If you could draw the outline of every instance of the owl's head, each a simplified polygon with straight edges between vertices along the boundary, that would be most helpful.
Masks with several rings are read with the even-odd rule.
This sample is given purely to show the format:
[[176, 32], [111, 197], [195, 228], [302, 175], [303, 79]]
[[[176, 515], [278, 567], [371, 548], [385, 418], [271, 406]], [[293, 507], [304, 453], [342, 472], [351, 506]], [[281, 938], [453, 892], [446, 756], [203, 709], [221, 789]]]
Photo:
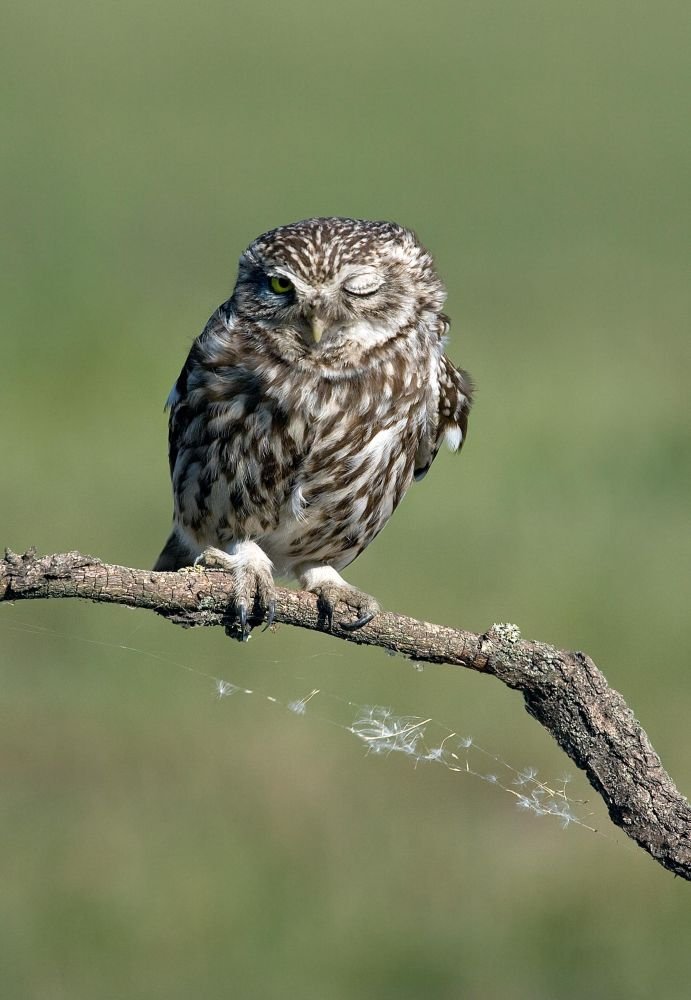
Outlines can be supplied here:
[[407, 329], [436, 319], [446, 296], [430, 255], [418, 241], [414, 233], [394, 223], [333, 217], [309, 219], [280, 227], [258, 237], [242, 255], [232, 303], [239, 318], [255, 322], [276, 345], [327, 360], [331, 352], [341, 355], [350, 348], [357, 354], [386, 341]]

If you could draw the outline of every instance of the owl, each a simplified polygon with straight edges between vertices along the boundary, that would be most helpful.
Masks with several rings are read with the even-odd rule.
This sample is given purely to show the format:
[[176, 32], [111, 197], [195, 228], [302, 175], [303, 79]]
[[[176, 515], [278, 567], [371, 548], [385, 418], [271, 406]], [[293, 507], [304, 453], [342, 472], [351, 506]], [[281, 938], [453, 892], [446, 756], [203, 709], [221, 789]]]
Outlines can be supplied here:
[[443, 441], [458, 452], [465, 438], [472, 395], [471, 378], [443, 354], [448, 321], [442, 310], [446, 294], [431, 257], [412, 231], [390, 222], [331, 217], [308, 219], [274, 229], [258, 237], [241, 256], [234, 294], [216, 310], [195, 342], [165, 405], [169, 408], [169, 454], [174, 500], [173, 530], [154, 568], [169, 571], [199, 563], [231, 574], [234, 617], [241, 634], [248, 635], [248, 615], [273, 622], [275, 610], [274, 575], [297, 579], [303, 588], [316, 593], [323, 620], [330, 628], [338, 605], [342, 629], [354, 630], [368, 624], [380, 609], [375, 599], [347, 583], [340, 574], [381, 531], [413, 481], [424, 478]]

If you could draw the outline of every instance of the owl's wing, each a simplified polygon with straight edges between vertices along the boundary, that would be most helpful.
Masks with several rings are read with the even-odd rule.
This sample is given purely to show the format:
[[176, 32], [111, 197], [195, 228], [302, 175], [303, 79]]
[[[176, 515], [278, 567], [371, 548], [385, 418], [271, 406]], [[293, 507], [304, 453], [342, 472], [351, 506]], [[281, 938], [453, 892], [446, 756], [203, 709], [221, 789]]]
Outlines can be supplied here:
[[179, 443], [182, 439], [183, 430], [190, 418], [187, 400], [187, 385], [188, 373], [191, 366], [191, 353], [178, 378], [174, 384], [166, 400], [165, 409], [169, 411], [168, 440], [168, 445], [170, 473], [172, 478], [176, 462]]
[[444, 439], [453, 452], [460, 451], [466, 436], [469, 412], [472, 404], [473, 384], [467, 371], [456, 368], [446, 356], [442, 354], [439, 364], [437, 384], [437, 391], [431, 396], [427, 422], [416, 452], [414, 477], [417, 482], [426, 475]]
[[[232, 339], [228, 340], [230, 328], [223, 323], [222, 305], [210, 318], [202, 333], [194, 342], [184, 365], [166, 400], [164, 409], [169, 411], [168, 437], [170, 474], [172, 479], [180, 447], [185, 438], [185, 432], [190, 423], [199, 414], [199, 403], [212, 401], [212, 387], [204, 385], [212, 380], [206, 377], [206, 368], [213, 368], [214, 364], [232, 365], [233, 360]], [[228, 357], [208, 360], [209, 349], [201, 346], [210, 342], [225, 346], [228, 350]], [[189, 390], [196, 390], [196, 403], [190, 400]]]

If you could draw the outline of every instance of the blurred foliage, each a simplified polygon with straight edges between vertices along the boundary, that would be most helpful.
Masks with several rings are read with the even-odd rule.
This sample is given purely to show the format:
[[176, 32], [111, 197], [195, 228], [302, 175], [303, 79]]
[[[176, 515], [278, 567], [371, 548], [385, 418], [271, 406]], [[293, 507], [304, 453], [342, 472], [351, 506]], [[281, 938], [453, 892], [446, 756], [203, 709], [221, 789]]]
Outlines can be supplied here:
[[[480, 388], [469, 443], [459, 461], [445, 454], [348, 577], [400, 612], [480, 630], [497, 620], [517, 621], [525, 635], [589, 651], [640, 717], [680, 787], [689, 788], [690, 360], [687, 266], [689, 152], [688, 4], [548, 1], [395, 3], [162, 3], [9, 0], [2, 29], [2, 336], [0, 340], [3, 544], [52, 551], [75, 548], [126, 564], [151, 565], [166, 535], [170, 514], [162, 404], [193, 337], [233, 285], [236, 258], [253, 235], [278, 224], [317, 213], [394, 219], [414, 227], [435, 254], [449, 288], [450, 354], [473, 372]], [[2, 607], [0, 618], [2, 809], [0, 867], [0, 995], [41, 1000], [166, 997], [453, 998], [687, 997], [690, 968], [688, 891], [616, 832], [579, 775], [572, 792], [588, 799], [602, 837], [518, 812], [509, 796], [474, 778], [402, 759], [366, 756], [352, 735], [319, 719], [332, 702], [315, 698], [301, 719], [258, 697], [215, 701], [212, 682], [175, 664], [289, 700], [318, 687], [331, 696], [436, 718], [514, 764], [555, 776], [570, 765], [522, 709], [519, 699], [490, 680], [446, 668], [415, 670], [404, 661], [284, 628], [239, 647], [215, 632], [185, 632], [124, 609], [56, 604]]]

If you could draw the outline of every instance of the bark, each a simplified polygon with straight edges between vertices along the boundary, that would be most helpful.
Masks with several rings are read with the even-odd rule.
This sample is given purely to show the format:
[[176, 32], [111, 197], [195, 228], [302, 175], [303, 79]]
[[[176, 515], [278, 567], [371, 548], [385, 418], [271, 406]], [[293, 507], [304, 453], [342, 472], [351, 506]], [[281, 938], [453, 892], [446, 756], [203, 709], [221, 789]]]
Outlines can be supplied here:
[[[527, 711], [540, 722], [581, 770], [605, 802], [612, 821], [666, 869], [691, 881], [691, 808], [664, 769], [647, 736], [620, 694], [608, 686], [602, 673], [585, 653], [564, 651], [540, 642], [523, 640], [515, 625], [495, 624], [484, 635], [433, 624], [383, 611], [367, 626], [356, 632], [345, 631], [335, 619], [331, 632], [334, 637], [352, 643], [378, 646], [416, 661], [460, 666], [495, 676], [507, 686], [522, 693]], [[28, 599], [76, 598], [148, 609], [183, 627], [222, 625], [230, 636], [240, 636], [230, 600], [230, 581], [224, 572], [196, 569], [177, 573], [155, 572], [106, 564], [96, 558], [76, 552], [38, 557], [33, 549], [20, 556], [8, 550], [0, 564], [0, 602]], [[276, 622], [321, 632], [328, 628], [314, 594], [278, 588], [276, 606]], [[250, 625], [262, 624], [255, 616]]]

